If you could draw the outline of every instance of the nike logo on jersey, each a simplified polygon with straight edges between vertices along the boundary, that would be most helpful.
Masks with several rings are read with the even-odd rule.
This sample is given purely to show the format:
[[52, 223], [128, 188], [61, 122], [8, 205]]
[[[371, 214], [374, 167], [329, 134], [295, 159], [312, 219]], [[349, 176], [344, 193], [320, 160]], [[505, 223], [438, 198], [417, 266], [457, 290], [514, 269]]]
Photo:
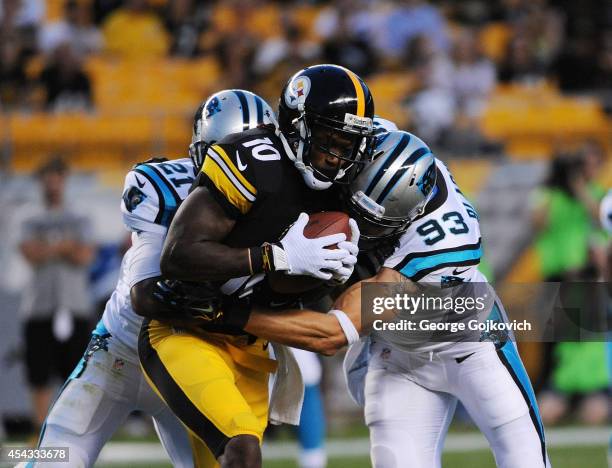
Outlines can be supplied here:
[[145, 186], [146, 182], [145, 180], [145, 182], [141, 182], [139, 178], [136, 176], [135, 176], [137, 183], [137, 184], [139, 188], [143, 188]]
[[455, 267], [451, 275], [459, 275], [464, 273], [469, 270], [469, 267], [460, 271], [456, 268]]
[[236, 158], [238, 166], [238, 169], [242, 172], [247, 168], [247, 164], [243, 164], [240, 158], [239, 153], [240, 152], [236, 151]]
[[203, 307], [205, 306], [195, 307], [194, 308], [194, 309], [203, 314], [210, 314], [214, 312], [215, 311], [213, 307], [213, 306], [208, 305], [210, 306]]
[[476, 353], [474, 352], [467, 355], [457, 358], [455, 358], [456, 362], [460, 364], [461, 363], [474, 354]]

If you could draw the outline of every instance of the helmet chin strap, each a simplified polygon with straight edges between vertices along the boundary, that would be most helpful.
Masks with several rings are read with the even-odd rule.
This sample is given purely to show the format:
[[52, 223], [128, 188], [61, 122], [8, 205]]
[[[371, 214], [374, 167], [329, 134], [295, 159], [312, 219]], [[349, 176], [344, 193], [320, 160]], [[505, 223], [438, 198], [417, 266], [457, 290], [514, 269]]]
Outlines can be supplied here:
[[[322, 181], [316, 178], [313, 168], [306, 165], [303, 161], [304, 144], [306, 137], [306, 126], [303, 120], [300, 120], [299, 125], [300, 139], [298, 145], [297, 152], [294, 153], [289, 143], [278, 127], [276, 129], [276, 134], [280, 139], [287, 154], [293, 162], [295, 167], [301, 174], [306, 184], [310, 189], [317, 190], [324, 190], [329, 188], [333, 185], [331, 181]], [[340, 173], [345, 174], [341, 169], [336, 177], [337, 178]]]

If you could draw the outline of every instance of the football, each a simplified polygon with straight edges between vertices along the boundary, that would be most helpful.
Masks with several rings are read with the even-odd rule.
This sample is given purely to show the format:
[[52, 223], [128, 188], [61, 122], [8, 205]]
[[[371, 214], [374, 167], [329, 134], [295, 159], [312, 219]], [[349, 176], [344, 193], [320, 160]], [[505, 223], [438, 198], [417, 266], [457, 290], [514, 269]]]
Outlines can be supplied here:
[[[305, 237], [312, 239], [339, 233], [344, 233], [349, 240], [351, 233], [348, 214], [340, 212], [321, 212], [309, 215], [309, 221], [304, 230]], [[320, 285], [321, 280], [305, 275], [289, 275], [283, 272], [272, 272], [267, 275], [267, 279], [271, 289], [277, 293], [286, 294], [295, 294], [311, 290]]]

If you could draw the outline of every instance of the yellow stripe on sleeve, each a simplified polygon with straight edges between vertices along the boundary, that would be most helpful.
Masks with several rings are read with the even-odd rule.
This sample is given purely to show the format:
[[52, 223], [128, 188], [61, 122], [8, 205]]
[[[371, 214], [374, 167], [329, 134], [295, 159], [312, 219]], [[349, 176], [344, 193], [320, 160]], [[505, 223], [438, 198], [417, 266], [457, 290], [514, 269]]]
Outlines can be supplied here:
[[224, 195], [228, 202], [239, 210], [242, 214], [246, 214], [250, 209], [254, 200], [254, 197], [244, 193], [240, 190], [228, 176], [226, 172], [214, 158], [209, 155], [205, 158], [204, 164], [202, 168], [202, 172], [207, 175], [210, 180], [220, 192]]
[[236, 167], [234, 163], [231, 159], [227, 154], [224, 149], [216, 145], [211, 146], [211, 150], [217, 153], [223, 160], [227, 166], [242, 185], [245, 189], [253, 195], [256, 195], [257, 191], [253, 186]]

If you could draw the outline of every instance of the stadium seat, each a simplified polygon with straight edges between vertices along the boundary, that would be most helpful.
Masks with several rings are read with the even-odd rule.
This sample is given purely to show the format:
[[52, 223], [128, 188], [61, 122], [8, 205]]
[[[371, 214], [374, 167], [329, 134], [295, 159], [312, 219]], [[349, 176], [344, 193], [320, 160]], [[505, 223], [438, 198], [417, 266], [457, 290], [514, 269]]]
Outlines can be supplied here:
[[507, 152], [518, 158], [525, 158], [550, 155], [557, 145], [572, 145], [588, 138], [599, 140], [605, 145], [609, 144], [611, 124], [596, 99], [585, 97], [568, 97], [561, 95], [552, 85], [544, 84], [531, 87], [514, 85], [510, 86], [500, 86], [490, 100], [488, 107], [481, 120], [481, 129], [489, 138], [503, 140], [507, 145]]
[[92, 77], [96, 107], [103, 112], [116, 112], [119, 108], [121, 112], [144, 113], [191, 113], [199, 101], [213, 90], [219, 77], [219, 67], [213, 58], [205, 58], [193, 61], [179, 60], [166, 60], [143, 62], [133, 62], [99, 58], [93, 58], [88, 61], [86, 66]]
[[292, 19], [298, 27], [305, 38], [316, 42], [318, 39], [315, 29], [315, 22], [322, 9], [322, 8], [314, 5], [304, 4], [300, 4], [291, 9], [291, 17]]
[[392, 73], [382, 73], [371, 77], [367, 80], [368, 84], [376, 103], [376, 113], [397, 123], [400, 128], [405, 128], [409, 118], [408, 110], [403, 106], [403, 101], [413, 90], [416, 84], [414, 76], [405, 72], [396, 72]]
[[497, 63], [501, 62], [507, 50], [507, 46], [511, 36], [511, 31], [508, 25], [502, 22], [492, 22], [483, 27], [479, 34], [479, 43], [485, 56]]
[[50, 116], [45, 114], [14, 115], [7, 119], [8, 135], [12, 152], [11, 165], [13, 170], [20, 172], [31, 170], [51, 154], [61, 154], [67, 157], [74, 168], [84, 170], [125, 168], [137, 161], [146, 159], [153, 155], [184, 156], [191, 136], [190, 123], [190, 116], [162, 115], [120, 115], [110, 114], [98, 115], [66, 114]]

